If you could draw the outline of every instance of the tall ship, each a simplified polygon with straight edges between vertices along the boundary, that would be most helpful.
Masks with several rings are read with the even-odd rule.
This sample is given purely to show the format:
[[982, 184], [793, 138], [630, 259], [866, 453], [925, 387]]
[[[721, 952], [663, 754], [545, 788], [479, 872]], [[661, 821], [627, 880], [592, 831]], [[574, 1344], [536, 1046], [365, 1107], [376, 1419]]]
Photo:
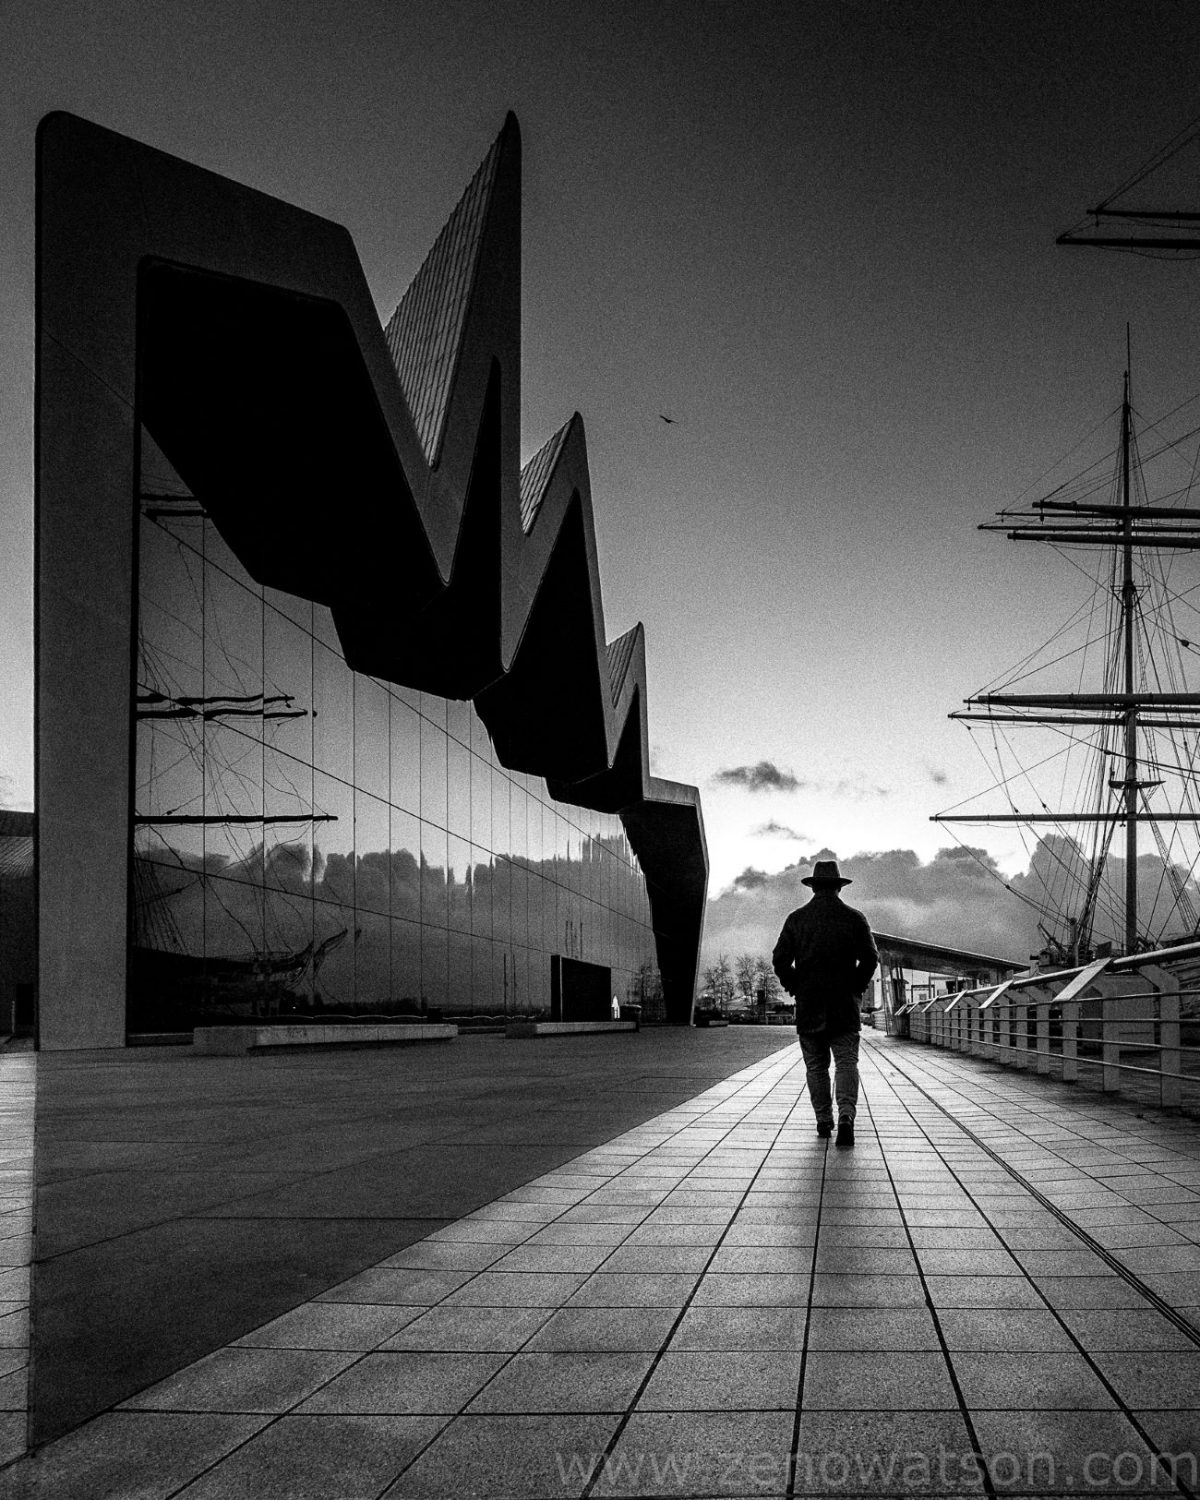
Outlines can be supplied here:
[[[1033, 500], [1002, 510], [980, 529], [1051, 547], [1092, 586], [1053, 637], [950, 714], [965, 725], [993, 778], [984, 790], [933, 819], [947, 825], [1007, 825], [1019, 832], [1029, 861], [1029, 872], [1005, 883], [1031, 909], [1042, 946], [1034, 957], [1048, 964], [1081, 964], [1096, 956], [1147, 951], [1200, 938], [1200, 575], [1190, 554], [1200, 548], [1200, 452], [1192, 402], [1155, 425], [1135, 420], [1128, 367], [1105, 456]], [[1189, 431], [1183, 418], [1190, 406], [1194, 421]]]

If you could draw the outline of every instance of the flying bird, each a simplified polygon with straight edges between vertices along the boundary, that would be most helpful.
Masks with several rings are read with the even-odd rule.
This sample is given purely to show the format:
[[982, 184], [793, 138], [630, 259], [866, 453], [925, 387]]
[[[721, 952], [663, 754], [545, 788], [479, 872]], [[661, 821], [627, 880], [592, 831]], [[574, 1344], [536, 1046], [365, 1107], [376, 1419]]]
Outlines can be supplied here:
[[669, 425], [674, 425], [677, 420], [659, 412], [660, 419], [665, 423]]

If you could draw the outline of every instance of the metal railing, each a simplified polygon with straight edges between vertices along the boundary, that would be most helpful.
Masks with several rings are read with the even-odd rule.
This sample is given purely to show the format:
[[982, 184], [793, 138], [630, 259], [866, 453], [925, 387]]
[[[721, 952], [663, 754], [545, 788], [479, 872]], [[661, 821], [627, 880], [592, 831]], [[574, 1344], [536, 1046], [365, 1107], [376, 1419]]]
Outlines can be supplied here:
[[1126, 957], [1099, 959], [1078, 968], [1019, 976], [1001, 983], [922, 999], [899, 1008], [895, 1015], [906, 1020], [910, 1038], [1170, 1109], [1200, 1113], [1200, 987], [1187, 987], [1173, 968], [1192, 968], [1200, 959], [1200, 942]]

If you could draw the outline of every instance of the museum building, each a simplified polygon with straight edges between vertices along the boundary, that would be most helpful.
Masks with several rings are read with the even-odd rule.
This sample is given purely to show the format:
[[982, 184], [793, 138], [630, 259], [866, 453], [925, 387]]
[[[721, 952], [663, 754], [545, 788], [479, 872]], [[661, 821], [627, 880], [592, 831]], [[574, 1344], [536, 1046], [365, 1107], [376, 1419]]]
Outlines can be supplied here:
[[381, 328], [352, 242], [340, 226], [65, 114], [46, 118], [39, 136], [37, 424], [37, 1035], [43, 1049], [117, 1046], [221, 1021], [321, 1014], [593, 1017], [617, 1000], [642, 1005], [647, 1019], [689, 1023], [707, 886], [707, 858], [698, 792], [649, 775], [644, 637], [640, 627], [606, 641], [583, 424], [577, 415], [520, 465], [520, 135], [511, 116], [386, 327]]

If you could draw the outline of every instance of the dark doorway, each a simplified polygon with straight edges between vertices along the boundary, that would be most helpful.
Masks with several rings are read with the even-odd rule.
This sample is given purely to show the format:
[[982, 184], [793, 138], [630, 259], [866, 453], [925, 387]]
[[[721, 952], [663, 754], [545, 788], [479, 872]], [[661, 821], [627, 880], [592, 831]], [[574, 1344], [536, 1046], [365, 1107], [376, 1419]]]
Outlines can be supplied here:
[[611, 967], [551, 954], [551, 1019], [565, 1021], [591, 1021], [606, 1020], [611, 1017]]

